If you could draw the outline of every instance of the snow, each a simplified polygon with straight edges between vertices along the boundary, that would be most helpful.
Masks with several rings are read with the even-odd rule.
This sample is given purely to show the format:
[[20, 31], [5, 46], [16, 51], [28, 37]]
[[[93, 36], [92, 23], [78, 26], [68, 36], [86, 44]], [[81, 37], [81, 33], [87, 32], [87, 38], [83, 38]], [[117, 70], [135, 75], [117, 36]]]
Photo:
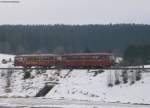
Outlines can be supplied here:
[[0, 98], [0, 107], [4, 106], [4, 108], [6, 107], [11, 108], [149, 108], [150, 106], [150, 105], [140, 105], [119, 103], [108, 103], [97, 101], [86, 101], [70, 100], [61, 100], [49, 99], [33, 98]]
[[[60, 71], [54, 70], [49, 70], [41, 72], [42, 71], [35, 70], [31, 71], [31, 77], [27, 79], [23, 79], [24, 73], [22, 70], [0, 70], [0, 97], [33, 97], [46, 85], [44, 84], [51, 81], [58, 82], [58, 83], [44, 98], [59, 99], [80, 100], [96, 101], [107, 102], [111, 102], [132, 103], [141, 103], [150, 104], [150, 92], [149, 94], [150, 86], [150, 73], [142, 73], [142, 78], [140, 81], [136, 81], [135, 84], [130, 85], [131, 81], [129, 78], [129, 82], [125, 84], [124, 85], [122, 81], [121, 84], [111, 87], [108, 87], [108, 82], [109, 84], [110, 80], [114, 86], [115, 81], [115, 75], [116, 71], [114, 70], [104, 70], [104, 72], [97, 74], [94, 73], [96, 72], [100, 72], [100, 70], [87, 70], [79, 69], [70, 71], [70, 70], [65, 69]], [[14, 55], [10, 55], [0, 54], [0, 61], [5, 58], [8, 62], [4, 64], [0, 62], [0, 67], [13, 67], [13, 59]], [[121, 78], [121, 74], [122, 70], [118, 70], [117, 72], [119, 75], [119, 80], [123, 80]], [[129, 70], [128, 74], [130, 78], [132, 78], [132, 74]], [[11, 72], [11, 76], [9, 78], [8, 76], [9, 71]], [[144, 67], [150, 67], [148, 65]], [[11, 62], [10, 60], [11, 57]]]
[[[31, 77], [27, 79], [23, 79], [24, 73], [22, 70], [0, 70], [0, 97], [32, 97], [36, 95], [39, 91], [41, 89], [42, 89], [47, 81], [51, 81], [56, 79], [54, 75], [52, 75], [53, 72], [51, 73], [48, 71], [42, 73], [41, 70], [39, 73], [38, 70], [33, 70], [31, 73]], [[0, 54], [0, 68], [7, 68], [14, 67], [13, 64], [14, 55], [12, 55]], [[8, 80], [7, 76], [9, 71], [11, 71], [10, 84], [9, 88], [8, 86], [7, 88], [8, 81], [6, 80]], [[4, 59], [8, 61], [6, 64], [3, 64], [1, 61]], [[9, 93], [8, 91], [7, 93], [7, 89], [10, 89]], [[10, 60], [11, 57], [11, 62]]]
[[[71, 77], [67, 79], [63, 79], [66, 80], [61, 84], [58, 85], [54, 87], [54, 89], [49, 92], [46, 97], [55, 98], [62, 98], [84, 100], [104, 101], [115, 102], [122, 102], [129, 103], [127, 102], [136, 103], [150, 103], [150, 97], [149, 93], [150, 87], [150, 74], [148, 73], [147, 73], [143, 75], [143, 79], [141, 81], [134, 83], [136, 84], [130, 85], [129, 83], [125, 84], [121, 84], [116, 86], [111, 87], [107, 87], [109, 70], [105, 72], [94, 77], [93, 78], [90, 74], [89, 76], [86, 71], [78, 70], [79, 71], [74, 70], [73, 74], [75, 74], [76, 75], [71, 75]], [[113, 74], [113, 71], [112, 72]]]

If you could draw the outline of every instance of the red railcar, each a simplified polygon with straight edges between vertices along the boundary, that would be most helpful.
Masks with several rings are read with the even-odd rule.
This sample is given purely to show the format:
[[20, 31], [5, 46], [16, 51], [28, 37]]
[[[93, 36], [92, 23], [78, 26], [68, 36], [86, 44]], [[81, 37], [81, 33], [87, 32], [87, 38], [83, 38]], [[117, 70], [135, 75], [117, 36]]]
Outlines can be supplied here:
[[15, 56], [14, 65], [16, 66], [31, 67], [33, 66], [38, 67], [50, 67], [56, 64], [56, 59], [57, 55], [53, 54], [30, 54], [28, 55], [19, 55]]
[[14, 64], [15, 66], [32, 67], [32, 66], [39, 67], [49, 68], [55, 66], [53, 67], [70, 68], [103, 68], [112, 66], [114, 63], [114, 56], [110, 53], [71, 53], [69, 54], [63, 54], [59, 55], [55, 54], [41, 54], [23, 55], [19, 55], [15, 57], [15, 61]]
[[114, 63], [114, 56], [110, 53], [74, 53], [72, 54], [64, 54], [62, 57], [62, 63], [63, 67], [70, 68], [68, 67], [73, 68], [103, 68], [112, 66]]

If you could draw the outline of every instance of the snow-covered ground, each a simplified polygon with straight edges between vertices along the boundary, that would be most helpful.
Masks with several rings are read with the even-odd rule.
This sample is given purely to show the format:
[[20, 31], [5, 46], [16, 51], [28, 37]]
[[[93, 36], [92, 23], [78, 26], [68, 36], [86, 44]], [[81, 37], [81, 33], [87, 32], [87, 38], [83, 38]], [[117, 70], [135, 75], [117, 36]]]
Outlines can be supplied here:
[[[62, 84], [57, 85], [48, 93], [46, 97], [49, 98], [49, 97], [54, 98], [76, 99], [81, 100], [89, 100], [113, 102], [135, 103], [150, 103], [150, 97], [149, 93], [150, 87], [150, 73], [144, 73], [142, 78], [143, 79], [134, 83], [136, 84], [130, 85], [130, 82], [126, 84], [122, 84], [111, 87], [109, 87], [107, 86], [109, 79], [108, 79], [110, 72], [109, 74], [110, 71], [108, 70], [94, 77], [86, 72], [86, 70], [74, 70], [70, 76], [69, 78], [63, 79], [63, 81], [61, 81]], [[112, 81], [114, 84], [113, 78], [113, 74], [112, 77]], [[112, 75], [114, 71], [111, 70]]]
[[[95, 75], [95, 71], [98, 72], [99, 70], [81, 70], [77, 69], [79, 70], [72, 70], [70, 73], [70, 70], [62, 70], [60, 71], [60, 75], [56, 74], [58, 70], [48, 70], [43, 72], [35, 70], [31, 71], [31, 77], [27, 79], [23, 79], [24, 73], [22, 70], [0, 70], [0, 97], [33, 97], [44, 87], [45, 83], [51, 81], [56, 81], [60, 83], [54, 87], [44, 98], [60, 99], [79, 100], [97, 101], [106, 102], [112, 102], [131, 103], [143, 103], [150, 104], [150, 92], [149, 94], [150, 86], [150, 73], [142, 73], [142, 78], [140, 81], [136, 81], [135, 84], [130, 85], [130, 80], [125, 84], [122, 83], [118, 85], [112, 87], [108, 87], [108, 83], [111, 81], [113, 85], [115, 80], [114, 81], [116, 71], [114, 70], [104, 70], [104, 72]], [[1, 54], [0, 56], [0, 67], [13, 67], [13, 55], [5, 55]], [[119, 80], [122, 81], [121, 76], [122, 69], [117, 71], [119, 75]], [[1, 61], [3, 59], [10, 61], [6, 64], [2, 64]], [[8, 77], [8, 73], [12, 73], [9, 75]], [[129, 71], [129, 75], [130, 77], [130, 73]], [[10, 60], [11, 57], [11, 61]]]
[[131, 104], [117, 103], [112, 103], [96, 101], [86, 101], [70, 100], [61, 100], [49, 99], [33, 98], [0, 98], [0, 108], [149, 108], [150, 106], [150, 105]]

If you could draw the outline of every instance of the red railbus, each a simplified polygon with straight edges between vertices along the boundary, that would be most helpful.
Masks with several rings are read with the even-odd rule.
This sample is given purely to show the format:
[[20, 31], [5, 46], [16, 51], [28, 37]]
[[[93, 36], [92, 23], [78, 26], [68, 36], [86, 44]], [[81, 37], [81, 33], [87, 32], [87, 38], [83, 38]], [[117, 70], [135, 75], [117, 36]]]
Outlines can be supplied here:
[[106, 68], [111, 66], [114, 65], [114, 58], [113, 54], [109, 53], [68, 53], [64, 54], [37, 54], [23, 55], [19, 55], [15, 57], [14, 64], [16, 66], [22, 66], [26, 68], [27, 67], [38, 67], [49, 68], [53, 67], [70, 68]]
[[19, 55], [15, 56], [14, 65], [16, 66], [18, 66], [29, 67], [27, 68], [35, 66], [36, 67], [50, 67], [56, 64], [56, 56], [58, 55], [52, 54], [30, 54], [26, 55]]
[[114, 56], [110, 53], [74, 53], [70, 54], [64, 54], [62, 57], [62, 63], [64, 67], [69, 68], [69, 67], [72, 68], [104, 68], [109, 67], [113, 65], [114, 65]]

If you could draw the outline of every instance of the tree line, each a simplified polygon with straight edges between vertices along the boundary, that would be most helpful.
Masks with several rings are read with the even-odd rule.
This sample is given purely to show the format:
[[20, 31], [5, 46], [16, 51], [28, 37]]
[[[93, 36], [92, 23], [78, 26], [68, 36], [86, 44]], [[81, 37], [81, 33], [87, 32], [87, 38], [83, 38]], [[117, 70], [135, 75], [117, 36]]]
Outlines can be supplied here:
[[110, 51], [119, 53], [123, 53], [128, 46], [132, 44], [135, 45], [148, 44], [150, 39], [150, 25], [134, 24], [119, 24], [111, 25], [113, 24], [109, 24], [107, 25], [1, 25], [0, 28], [0, 53], [21, 54], [27, 53], [42, 52], [46, 52], [50, 53], [59, 51], [72, 52], [99, 52]]
[[129, 45], [124, 52], [124, 60], [129, 63], [131, 63], [128, 65], [139, 65], [146, 64], [150, 64], [150, 44], [145, 45], [147, 44], [143, 45]]

